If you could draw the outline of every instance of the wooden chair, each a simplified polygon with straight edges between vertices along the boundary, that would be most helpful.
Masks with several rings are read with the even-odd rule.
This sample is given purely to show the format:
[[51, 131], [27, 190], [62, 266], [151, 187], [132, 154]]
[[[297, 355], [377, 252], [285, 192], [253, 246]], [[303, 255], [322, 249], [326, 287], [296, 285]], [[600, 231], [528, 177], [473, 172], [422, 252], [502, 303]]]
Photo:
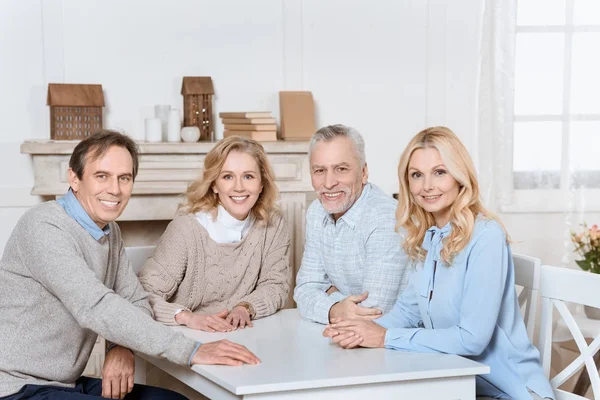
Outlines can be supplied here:
[[537, 314], [537, 306], [541, 265], [541, 260], [537, 258], [519, 254], [513, 254], [513, 258], [515, 271], [515, 284], [523, 288], [518, 298], [519, 305], [522, 311], [529, 339], [533, 344], [535, 326]]
[[136, 274], [140, 271], [145, 262], [154, 252], [155, 246], [134, 246], [130, 247], [126, 247], [125, 251], [131, 263], [133, 269]]
[[556, 309], [569, 330], [581, 354], [563, 370], [558, 373], [550, 382], [555, 393], [556, 400], [566, 400], [585, 399], [584, 395], [573, 394], [557, 388], [559, 387], [582, 368], [586, 368], [590, 383], [593, 390], [594, 398], [600, 398], [600, 377], [594, 360], [594, 356], [600, 348], [600, 334], [597, 334], [589, 346], [586, 341], [582, 332], [565, 302], [569, 302], [596, 307], [600, 307], [600, 297], [598, 293], [600, 289], [600, 275], [593, 274], [586, 272], [544, 265], [541, 269], [539, 291], [542, 303], [539, 342], [542, 364], [548, 377], [550, 373], [553, 327], [553, 310]]

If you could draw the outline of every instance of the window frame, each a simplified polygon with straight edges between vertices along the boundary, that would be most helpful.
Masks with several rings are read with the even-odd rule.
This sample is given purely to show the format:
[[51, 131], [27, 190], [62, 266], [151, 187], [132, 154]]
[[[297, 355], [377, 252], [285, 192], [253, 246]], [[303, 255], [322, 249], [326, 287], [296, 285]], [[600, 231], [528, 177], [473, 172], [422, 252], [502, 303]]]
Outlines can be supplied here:
[[[512, 66], [512, 94], [510, 102], [505, 105], [508, 116], [507, 127], [509, 131], [508, 137], [510, 144], [506, 146], [510, 153], [503, 164], [511, 167], [510, 179], [505, 179], [503, 186], [509, 186], [508, 190], [500, 190], [506, 194], [501, 196], [499, 208], [501, 212], [512, 213], [583, 211], [600, 211], [600, 188], [585, 188], [569, 189], [570, 175], [570, 152], [571, 122], [580, 121], [595, 121], [600, 122], [600, 113], [572, 114], [570, 109], [571, 101], [571, 74], [573, 35], [577, 33], [600, 32], [600, 25], [574, 25], [574, 0], [565, 0], [565, 20], [563, 25], [518, 25], [515, 12], [514, 35], [515, 44], [518, 35], [522, 33], [560, 33], [564, 35], [563, 63], [563, 90], [562, 109], [560, 114], [541, 114], [532, 115], [516, 114], [514, 108], [515, 91], [514, 82], [514, 74], [516, 63], [516, 55], [513, 55]], [[562, 122], [560, 185], [558, 189], [515, 189], [514, 180], [514, 166], [513, 162], [514, 152], [514, 122], [551, 122]], [[512, 194], [506, 197], [507, 192]]]

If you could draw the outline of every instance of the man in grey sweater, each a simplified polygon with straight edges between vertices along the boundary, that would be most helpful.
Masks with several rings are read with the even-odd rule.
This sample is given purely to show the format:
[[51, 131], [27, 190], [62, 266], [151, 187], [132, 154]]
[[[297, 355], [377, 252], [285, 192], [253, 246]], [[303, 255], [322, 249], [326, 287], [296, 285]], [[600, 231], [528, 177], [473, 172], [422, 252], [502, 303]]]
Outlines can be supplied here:
[[[133, 384], [134, 351], [165, 358], [180, 365], [205, 364], [239, 365], [243, 363], [256, 364], [261, 361], [245, 347], [225, 340], [201, 344], [154, 321], [147, 297], [133, 271], [125, 253], [118, 225], [114, 221], [123, 211], [130, 197], [138, 167], [138, 151], [135, 142], [118, 132], [102, 131], [87, 138], [76, 146], [69, 163], [69, 180], [71, 188], [66, 196], [57, 201], [46, 202], [27, 211], [17, 224], [6, 245], [0, 265], [0, 399], [74, 399], [113, 398], [142, 399], [158, 398], [163, 399], [183, 397], [167, 390]], [[116, 345], [109, 349], [103, 369], [103, 380], [81, 377], [98, 334]]]

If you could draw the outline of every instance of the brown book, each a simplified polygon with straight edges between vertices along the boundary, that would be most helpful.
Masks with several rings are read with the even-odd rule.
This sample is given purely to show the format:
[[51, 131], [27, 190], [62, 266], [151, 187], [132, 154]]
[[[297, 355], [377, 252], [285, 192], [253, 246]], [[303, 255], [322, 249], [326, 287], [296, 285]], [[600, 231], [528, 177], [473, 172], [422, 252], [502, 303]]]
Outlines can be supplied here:
[[280, 119], [281, 135], [284, 140], [309, 140], [315, 132], [316, 128], [314, 104], [312, 93], [308, 91], [279, 91], [280, 111]]
[[257, 141], [277, 141], [277, 133], [274, 131], [234, 131], [224, 130], [224, 137], [235, 136], [240, 136], [247, 137], [253, 139]]
[[275, 118], [226, 118], [221, 120], [223, 124], [242, 124], [246, 125], [249, 124], [260, 125], [271, 124], [275, 124], [276, 122]]
[[261, 112], [223, 112], [219, 113], [219, 117], [222, 118], [272, 118], [271, 112], [269, 111], [265, 111]]
[[277, 131], [276, 126], [275, 124], [263, 125], [241, 125], [237, 124], [231, 125], [225, 124], [224, 127], [225, 130], [236, 131]]

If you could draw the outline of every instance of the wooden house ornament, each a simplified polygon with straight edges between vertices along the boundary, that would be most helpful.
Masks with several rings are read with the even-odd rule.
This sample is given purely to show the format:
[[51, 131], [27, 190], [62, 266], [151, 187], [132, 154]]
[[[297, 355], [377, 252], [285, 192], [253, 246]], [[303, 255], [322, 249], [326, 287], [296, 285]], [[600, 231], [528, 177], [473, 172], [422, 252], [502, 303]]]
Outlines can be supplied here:
[[60, 84], [50, 83], [48, 86], [47, 103], [50, 107], [50, 125], [51, 139], [56, 140], [81, 140], [99, 130], [102, 129], [102, 109], [104, 105], [104, 98], [101, 84]]
[[183, 80], [181, 92], [184, 98], [184, 126], [197, 126], [200, 131], [200, 141], [212, 141], [214, 138], [214, 129], [212, 107], [212, 98], [214, 94], [213, 84], [211, 77], [184, 77]]

